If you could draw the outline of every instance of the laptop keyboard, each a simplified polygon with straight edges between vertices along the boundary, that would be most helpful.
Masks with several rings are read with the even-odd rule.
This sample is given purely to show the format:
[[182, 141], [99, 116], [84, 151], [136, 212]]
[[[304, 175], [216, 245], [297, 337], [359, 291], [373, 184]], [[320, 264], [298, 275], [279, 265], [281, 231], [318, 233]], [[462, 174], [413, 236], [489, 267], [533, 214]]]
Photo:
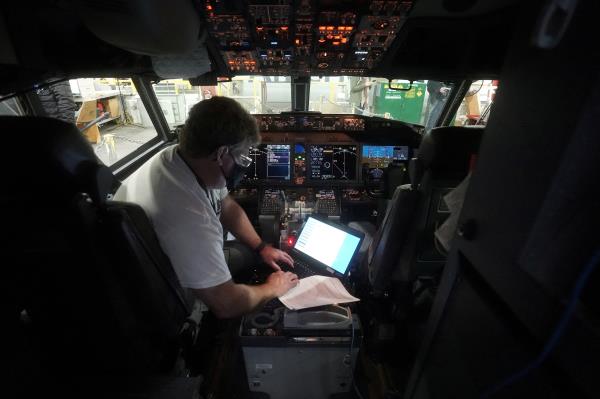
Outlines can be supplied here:
[[304, 278], [316, 275], [320, 275], [320, 274], [313, 271], [306, 263], [302, 261], [297, 258], [293, 258], [294, 262], [294, 266], [293, 273], [295, 273], [298, 277], [299, 278]]

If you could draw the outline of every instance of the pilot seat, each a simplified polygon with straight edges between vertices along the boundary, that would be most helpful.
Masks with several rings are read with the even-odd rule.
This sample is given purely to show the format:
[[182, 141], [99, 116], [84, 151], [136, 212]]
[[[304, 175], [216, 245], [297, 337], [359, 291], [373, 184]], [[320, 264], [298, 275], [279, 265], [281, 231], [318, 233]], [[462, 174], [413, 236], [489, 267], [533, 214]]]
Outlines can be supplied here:
[[118, 183], [109, 169], [99, 162], [91, 146], [75, 126], [54, 119], [35, 117], [0, 117], [1, 130], [28, 138], [29, 145], [13, 146], [2, 156], [3, 186], [1, 198], [4, 220], [1, 238], [5, 288], [9, 298], [4, 319], [8, 321], [9, 343], [5, 356], [13, 371], [12, 384], [21, 398], [56, 392], [62, 397], [130, 397], [136, 395], [151, 397], [191, 397], [197, 394], [200, 378], [190, 378], [189, 364], [184, 361], [196, 335], [196, 326], [189, 318], [190, 306], [167, 257], [163, 253], [145, 211], [135, 204], [110, 201], [110, 195]]
[[[450, 216], [443, 202], [443, 196], [462, 182], [472, 169], [483, 133], [483, 127], [439, 127], [430, 131], [424, 136], [416, 157], [412, 159], [409, 167], [410, 183], [396, 188], [380, 225], [373, 235], [357, 277], [363, 282], [363, 291], [361, 295], [361, 317], [371, 329], [365, 332], [370, 354], [376, 358], [378, 353], [383, 357], [390, 356], [389, 346], [403, 329], [406, 335], [407, 325], [417, 325], [424, 321], [429, 311], [439, 276], [445, 263], [446, 255], [435, 242], [434, 230]], [[351, 227], [364, 231], [364, 223], [350, 223]], [[416, 332], [413, 337], [416, 346], [420, 338]]]

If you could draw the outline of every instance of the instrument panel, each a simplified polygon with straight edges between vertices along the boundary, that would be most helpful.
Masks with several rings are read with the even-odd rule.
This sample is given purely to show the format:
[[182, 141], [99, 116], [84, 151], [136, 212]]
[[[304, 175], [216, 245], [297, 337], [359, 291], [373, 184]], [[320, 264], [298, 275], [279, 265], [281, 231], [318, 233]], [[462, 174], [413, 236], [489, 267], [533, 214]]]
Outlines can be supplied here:
[[269, 114], [254, 115], [261, 130], [261, 144], [251, 148], [249, 154], [253, 161], [240, 185], [232, 194], [250, 215], [256, 215], [253, 222], [265, 240], [282, 246], [293, 245], [296, 230], [309, 215], [316, 215], [344, 223], [351, 220], [368, 220], [376, 224], [378, 216], [377, 199], [389, 195], [389, 181], [404, 185], [406, 166], [419, 146], [423, 131], [422, 127], [388, 119], [347, 114], [329, 115], [287, 112], [275, 115]]
[[213, 55], [222, 58], [227, 75], [242, 75], [246, 74], [307, 76], [320, 74], [335, 75], [368, 75], [368, 71], [376, 67], [392, 45], [413, 5], [413, 0], [398, 0], [386, 1], [376, 0], [340, 1], [320, 0], [255, 0], [226, 2], [217, 0], [203, 0], [202, 14], [208, 27], [209, 41], [214, 49]]
[[366, 124], [365, 119], [359, 116], [351, 115], [312, 115], [288, 113], [284, 113], [279, 115], [257, 115], [256, 117], [260, 132], [265, 132], [274, 131], [278, 132], [313, 131], [317, 132], [322, 131], [340, 131], [345, 132], [362, 131], [366, 131]]
[[[359, 186], [365, 183], [374, 185], [383, 179], [384, 171], [390, 164], [408, 163], [420, 139], [420, 133], [410, 126], [400, 122], [383, 120], [356, 115], [314, 115], [286, 113], [277, 115], [255, 115], [262, 137], [262, 144], [250, 148], [249, 155], [253, 161], [247, 170], [242, 185], [247, 187], [258, 186]], [[383, 132], [389, 142], [382, 144], [374, 140], [376, 132]]]

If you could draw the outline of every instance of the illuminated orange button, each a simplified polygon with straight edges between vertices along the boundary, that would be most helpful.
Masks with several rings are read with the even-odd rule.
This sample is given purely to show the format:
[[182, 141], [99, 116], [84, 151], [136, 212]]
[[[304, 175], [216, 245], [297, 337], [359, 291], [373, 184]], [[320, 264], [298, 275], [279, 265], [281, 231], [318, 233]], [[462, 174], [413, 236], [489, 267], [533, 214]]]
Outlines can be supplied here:
[[329, 31], [333, 31], [334, 30], [334, 26], [327, 26], [327, 30]]

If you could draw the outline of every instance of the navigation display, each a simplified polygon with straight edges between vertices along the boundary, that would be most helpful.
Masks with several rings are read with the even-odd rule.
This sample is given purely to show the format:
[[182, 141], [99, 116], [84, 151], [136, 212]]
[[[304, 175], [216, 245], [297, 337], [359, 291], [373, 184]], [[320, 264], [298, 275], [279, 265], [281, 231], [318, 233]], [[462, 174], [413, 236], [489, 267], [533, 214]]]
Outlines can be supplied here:
[[357, 162], [358, 157], [357, 146], [349, 145], [309, 145], [310, 165], [310, 178], [314, 180], [356, 180]]
[[252, 158], [253, 162], [248, 168], [245, 176], [247, 180], [290, 180], [290, 145], [286, 144], [263, 144], [256, 147], [251, 147], [248, 155]]

